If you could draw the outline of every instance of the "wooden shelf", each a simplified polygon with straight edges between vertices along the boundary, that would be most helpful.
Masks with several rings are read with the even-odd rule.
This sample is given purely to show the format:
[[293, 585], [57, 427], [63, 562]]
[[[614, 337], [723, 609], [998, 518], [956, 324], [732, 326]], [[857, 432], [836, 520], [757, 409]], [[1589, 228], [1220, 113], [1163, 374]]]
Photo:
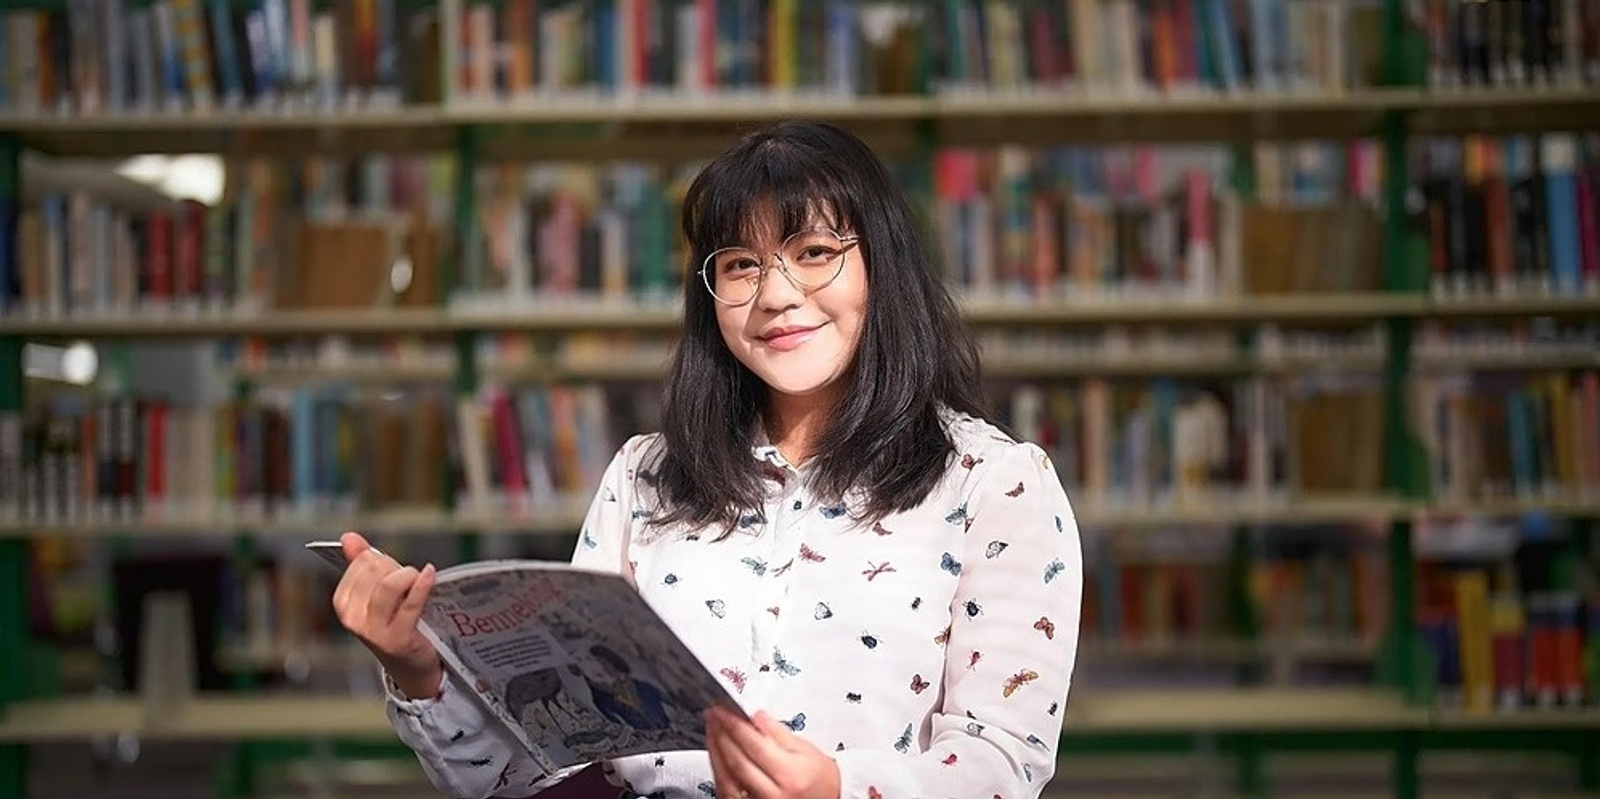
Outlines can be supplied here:
[[1102, 326], [1110, 324], [1242, 324], [1266, 322], [1341, 324], [1373, 322], [1390, 316], [1412, 317], [1425, 314], [1429, 303], [1425, 295], [1384, 292], [1359, 292], [1203, 297], [1110, 297], [1081, 300], [1032, 301], [989, 297], [966, 296], [959, 298], [964, 315], [973, 324], [992, 327], [1047, 326], [1056, 328], [1076, 326]]
[[[1432, 297], [1426, 316], [1443, 319], [1488, 319], [1535, 316], [1579, 317], [1600, 315], [1600, 295], [1537, 296], [1515, 295], [1503, 296], [1490, 295], [1462, 297]], [[1600, 101], [1596, 101], [1596, 106], [1600, 108]]]
[[1175, 733], [1204, 731], [1237, 732], [1367, 731], [1421, 729], [1429, 724], [1427, 709], [1406, 706], [1398, 694], [1376, 689], [1316, 689], [1294, 688], [1230, 689], [1179, 689], [1093, 691], [1069, 702], [1064, 725], [1065, 736], [1111, 733]]
[[[579, 298], [515, 305], [491, 301], [467, 303], [447, 311], [423, 308], [235, 313], [139, 314], [54, 318], [0, 317], [0, 334], [47, 338], [192, 338], [238, 336], [286, 337], [326, 335], [438, 335], [468, 331], [515, 333], [578, 333], [587, 332], [665, 334], [679, 330], [682, 310], [674, 303], [642, 303]], [[1062, 328], [1149, 324], [1226, 326], [1271, 323], [1344, 326], [1365, 324], [1388, 318], [1492, 318], [1600, 315], [1600, 296], [1475, 298], [1448, 299], [1416, 294], [1361, 292], [1203, 297], [1114, 297], [1062, 300], [965, 296], [957, 300], [968, 323], [984, 328]]]
[[[439, 507], [407, 507], [373, 512], [289, 514], [263, 519], [239, 515], [171, 516], [129, 520], [91, 520], [73, 523], [0, 521], [0, 539], [38, 536], [94, 539], [136, 534], [143, 537], [205, 537], [223, 539], [243, 534], [265, 537], [301, 538], [355, 530], [383, 535], [416, 536], [474, 532], [523, 535], [566, 535], [578, 531], [588, 507], [589, 496], [572, 496], [535, 510], [452, 514]], [[1289, 500], [1229, 501], [1162, 506], [1129, 503], [1099, 504], [1069, 490], [1080, 528], [1153, 529], [1182, 526], [1209, 527], [1261, 524], [1295, 525], [1382, 522], [1403, 518], [1438, 516], [1510, 516], [1536, 512], [1561, 517], [1600, 518], [1600, 498], [1565, 497], [1479, 502], [1413, 502], [1385, 495], [1311, 496]]]
[[1359, 496], [1312, 497], [1254, 502], [1247, 500], [1223, 501], [1163, 507], [1152, 504], [1098, 504], [1080, 495], [1074, 498], [1074, 510], [1080, 527], [1155, 528], [1185, 525], [1204, 526], [1224, 526], [1258, 524], [1304, 524], [1385, 521], [1401, 517], [1411, 512], [1413, 505], [1401, 499], [1379, 495]]
[[1327, 94], [1190, 92], [1090, 93], [1068, 90], [973, 91], [946, 94], [854, 97], [774, 92], [700, 96], [668, 92], [632, 96], [564, 95], [481, 101], [468, 99], [437, 105], [309, 111], [221, 110], [175, 114], [121, 114], [87, 117], [9, 114], [0, 117], [0, 135], [16, 135], [27, 147], [69, 156], [119, 156], [135, 150], [154, 153], [299, 154], [311, 149], [329, 153], [449, 150], [464, 129], [478, 132], [480, 152], [491, 157], [606, 158], [678, 158], [710, 155], [750, 128], [789, 118], [823, 118], [845, 124], [885, 153], [909, 152], [917, 145], [919, 127], [931, 124], [939, 141], [948, 144], [1041, 143], [1112, 141], [1235, 141], [1302, 138], [1341, 139], [1378, 135], [1385, 113], [1407, 112], [1417, 133], [1442, 134], [1482, 131], [1583, 130], [1600, 126], [1600, 109], [1590, 87], [1454, 92], [1377, 88]]
[[1353, 663], [1370, 663], [1376, 653], [1375, 644], [1355, 639], [1335, 639], [1313, 638], [1279, 640], [1269, 635], [1256, 642], [1241, 638], [1210, 637], [1131, 640], [1087, 638], [1080, 642], [1080, 659], [1113, 662], [1212, 662], [1235, 663], [1282, 659], [1301, 661]]
[[222, 313], [98, 316], [66, 318], [27, 318], [12, 316], [0, 318], [0, 335], [16, 335], [40, 338], [195, 338], [241, 336], [286, 337], [298, 336], [349, 335], [443, 334], [451, 329], [447, 316], [431, 309], [375, 309], [328, 311], [278, 311], [244, 314]]
[[[1124, 733], [1379, 731], [1488, 728], [1506, 730], [1593, 729], [1600, 721], [1600, 711], [1584, 709], [1475, 716], [1405, 704], [1397, 693], [1369, 688], [1167, 688], [1085, 691], [1068, 702], [1062, 733], [1067, 736]], [[204, 694], [166, 712], [148, 714], [142, 702], [133, 696], [60, 698], [19, 702], [0, 711], [0, 743], [78, 740], [129, 731], [154, 740], [196, 739], [235, 740], [286, 738], [342, 738], [391, 739], [394, 734], [383, 713], [382, 697], [323, 696], [287, 693], [244, 693], [236, 694]]]

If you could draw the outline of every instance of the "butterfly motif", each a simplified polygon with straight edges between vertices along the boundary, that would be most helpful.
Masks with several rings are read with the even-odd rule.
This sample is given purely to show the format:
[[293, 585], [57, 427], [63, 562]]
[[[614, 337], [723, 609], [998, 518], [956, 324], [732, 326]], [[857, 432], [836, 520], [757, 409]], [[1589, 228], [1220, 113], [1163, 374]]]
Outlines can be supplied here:
[[1052, 716], [1056, 715], [1059, 709], [1059, 701], [1051, 703], [1047, 711], [1048, 715]]
[[756, 576], [765, 576], [768, 568], [766, 561], [752, 556], [743, 557], [740, 562], [748, 567]]
[[1033, 624], [1034, 629], [1042, 631], [1046, 636], [1048, 640], [1053, 640], [1055, 629], [1054, 623], [1047, 617], [1041, 616], [1040, 619]]
[[961, 524], [967, 519], [967, 503], [963, 503], [945, 516], [945, 522], [952, 524]]
[[648, 510], [641, 508], [634, 508], [631, 513], [631, 518], [635, 521], [648, 518], [651, 514]]
[[787, 676], [794, 676], [800, 674], [800, 669], [784, 658], [781, 652], [775, 648], [773, 655], [773, 666], [777, 669], [780, 674]]
[[875, 649], [878, 645], [879, 642], [877, 638], [869, 633], [863, 633], [860, 637], [862, 644], [869, 649]]
[[958, 759], [956, 753], [952, 753], [941, 760], [941, 764], [948, 766], [955, 765]]
[[663, 578], [663, 584], [670, 586], [675, 585], [679, 582], [679, 578], [673, 573], [668, 573]]
[[1031, 783], [1033, 780], [1033, 770], [1030, 764], [1024, 762], [1023, 767], [1024, 775], [1027, 782]]
[[1029, 734], [1026, 739], [1029, 744], [1043, 748], [1045, 746], [1045, 742], [1036, 735], [1034, 734]]
[[910, 607], [914, 611], [919, 609], [922, 603], [922, 597], [915, 597], [912, 601]]
[[821, 506], [819, 510], [824, 519], [835, 519], [846, 514], [847, 510], [847, 506], [841, 504], [834, 506]]
[[968, 667], [969, 671], [975, 669], [976, 665], [981, 661], [983, 656], [981, 652], [975, 650], [970, 654]]
[[868, 786], [868, 799], [883, 799], [882, 795], [875, 786]]
[[796, 714], [791, 720], [780, 720], [786, 727], [795, 732], [803, 731], [805, 729], [806, 721], [805, 713], [801, 712]]
[[932, 684], [923, 679], [919, 673], [912, 676], [910, 683], [910, 689], [916, 694], [920, 694]]
[[985, 553], [987, 559], [993, 559], [997, 557], [1010, 546], [1007, 542], [999, 540], [995, 540], [988, 543]]
[[801, 559], [810, 562], [822, 562], [826, 560], [826, 557], [816, 552], [806, 544], [802, 543], [800, 547], [799, 555]]
[[592, 531], [585, 527], [582, 533], [581, 540], [583, 546], [587, 549], [594, 549], [598, 547], [598, 542], [593, 535]]
[[960, 466], [969, 470], [973, 468], [984, 461], [981, 457], [975, 457], [969, 454], [964, 454], [961, 459]]
[[897, 571], [888, 561], [880, 565], [869, 561], [868, 564], [869, 568], [861, 573], [868, 578], [866, 579], [870, 582], [880, 575], [885, 573]]
[[818, 602], [814, 609], [814, 618], [817, 620], [823, 620], [832, 617], [833, 613], [827, 604], [822, 602]]
[[716, 799], [716, 793], [714, 783], [710, 781], [701, 781], [697, 786], [697, 790], [703, 795], [712, 799]]
[[1013, 498], [1020, 496], [1024, 493], [1025, 489], [1024, 484], [1019, 481], [1015, 487], [1005, 492], [1005, 496]]
[[976, 736], [981, 734], [985, 728], [984, 725], [974, 721], [969, 721], [966, 726], [966, 731], [970, 734]]
[[1060, 559], [1056, 559], [1046, 566], [1044, 573], [1044, 582], [1047, 584], [1051, 582], [1065, 570], [1065, 565]]
[[1056, 529], [1058, 533], [1064, 532], [1064, 524], [1062, 519], [1059, 515], [1054, 517], [1054, 521]]
[[908, 723], [903, 732], [895, 742], [894, 747], [897, 751], [904, 753], [908, 751], [911, 744], [912, 736], [912, 725]]
[[976, 600], [968, 599], [964, 606], [966, 614], [968, 618], [974, 618], [982, 613], [982, 608]]
[[719, 674], [726, 678], [735, 689], [737, 693], [742, 693], [746, 686], [747, 681], [747, 677], [745, 673], [733, 667], [725, 667], [719, 670]]
[[612, 503], [617, 501], [616, 493], [608, 486], [603, 488], [602, 495], [602, 501], [608, 503]]
[[874, 522], [872, 530], [875, 533], [880, 536], [884, 536], [892, 534], [892, 531], [882, 526], [881, 522]]
[[748, 513], [741, 516], [738, 521], [738, 526], [742, 529], [747, 529], [760, 523], [764, 520], [760, 513]]
[[948, 642], [951, 632], [951, 628], [948, 624], [940, 633], [935, 636], [933, 640], [936, 645], [943, 646]]
[[464, 735], [464, 729], [459, 729], [450, 737], [449, 741], [454, 742], [459, 741]]
[[954, 576], [960, 576], [962, 569], [962, 564], [958, 561], [948, 552], [943, 552], [941, 559], [940, 567]]
[[665, 764], [665, 760], [664, 756], [658, 756], [654, 762], [654, 767], [659, 768], [664, 768]]
[[725, 602], [720, 599], [712, 599], [704, 602], [708, 609], [715, 617], [720, 619], [725, 618]]
[[1039, 678], [1039, 673], [1030, 669], [1024, 669], [1009, 677], [1004, 682], [1002, 692], [1004, 697], [1009, 697], [1022, 686]]
[[852, 692], [848, 692], [845, 696], [847, 702], [854, 703], [858, 703], [861, 701], [862, 697], [860, 693]]
[[772, 606], [767, 608], [765, 610], [776, 618], [780, 615], [780, 607], [776, 606]]

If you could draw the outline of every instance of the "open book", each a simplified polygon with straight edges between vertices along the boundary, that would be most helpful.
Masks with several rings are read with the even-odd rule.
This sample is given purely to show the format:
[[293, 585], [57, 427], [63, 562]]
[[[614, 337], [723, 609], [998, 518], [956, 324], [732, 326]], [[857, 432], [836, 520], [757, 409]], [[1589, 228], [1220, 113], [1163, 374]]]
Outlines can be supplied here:
[[[705, 748], [703, 712], [716, 703], [743, 713], [738, 703], [628, 583], [618, 574], [586, 570], [559, 562], [500, 560], [463, 564], [441, 569], [418, 627], [439, 652], [443, 663], [513, 734], [547, 774], [602, 759], [665, 751]], [[315, 541], [305, 546], [341, 570], [347, 565], [338, 541]]]

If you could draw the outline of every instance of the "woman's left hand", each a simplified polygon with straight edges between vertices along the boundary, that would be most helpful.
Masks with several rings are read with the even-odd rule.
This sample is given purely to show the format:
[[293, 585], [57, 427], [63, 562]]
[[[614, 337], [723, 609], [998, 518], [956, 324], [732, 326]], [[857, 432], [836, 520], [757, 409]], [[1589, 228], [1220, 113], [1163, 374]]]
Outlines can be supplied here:
[[815, 746], [794, 734], [791, 730], [764, 711], [756, 713], [752, 722], [725, 708], [716, 707], [706, 713], [707, 748], [710, 756], [717, 794], [722, 799], [838, 799], [840, 792], [840, 775], [836, 761]]

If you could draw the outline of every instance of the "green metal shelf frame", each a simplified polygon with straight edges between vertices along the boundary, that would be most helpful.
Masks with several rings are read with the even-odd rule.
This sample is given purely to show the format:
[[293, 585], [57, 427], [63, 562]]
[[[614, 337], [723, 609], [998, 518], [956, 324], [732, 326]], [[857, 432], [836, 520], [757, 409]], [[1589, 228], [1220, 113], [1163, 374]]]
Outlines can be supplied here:
[[[29, 541], [22, 539], [0, 541], [0, 664], [10, 664], [0, 675], [0, 714], [4, 714], [7, 705], [25, 698], [28, 684], [22, 671], [29, 660], [27, 620]], [[24, 406], [23, 338], [0, 335], [0, 411], [22, 412]], [[21, 195], [21, 147], [13, 137], [2, 137], [0, 141], [0, 196], [12, 213], [18, 213]], [[0, 796], [25, 796], [27, 783], [27, 747], [19, 745], [2, 745], [0, 749]], [[15, 263], [16, 254], [14, 236], [5, 242], [13, 251], [0, 254], [0, 259]], [[14, 219], [0, 221], [14, 228]]]

